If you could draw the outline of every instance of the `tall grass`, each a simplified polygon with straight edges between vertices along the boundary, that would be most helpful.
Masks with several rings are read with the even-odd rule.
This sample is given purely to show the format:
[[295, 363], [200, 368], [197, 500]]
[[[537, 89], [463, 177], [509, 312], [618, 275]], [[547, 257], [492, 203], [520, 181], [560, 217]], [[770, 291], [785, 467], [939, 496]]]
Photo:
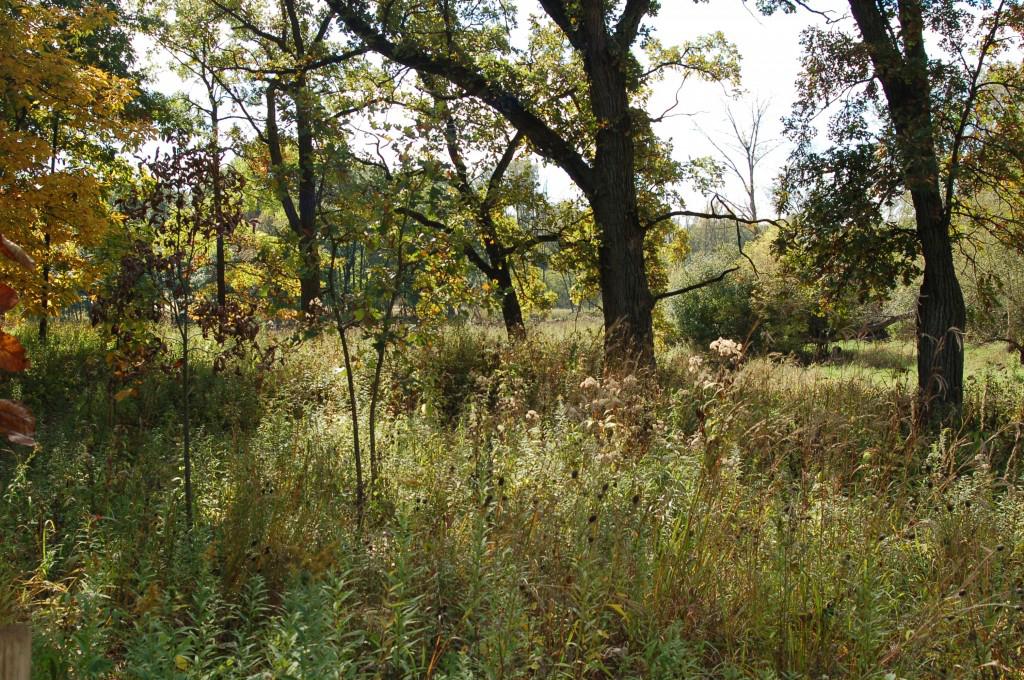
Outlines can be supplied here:
[[737, 369], [708, 359], [698, 373], [682, 350], [667, 353], [658, 376], [609, 380], [600, 376], [600, 344], [592, 337], [540, 338], [514, 349], [463, 331], [399, 355], [387, 379], [381, 431], [382, 473], [361, 532], [356, 526], [345, 389], [337, 350], [329, 338], [306, 343], [268, 376], [203, 373], [196, 456], [197, 528], [185, 532], [178, 464], [174, 388], [156, 375], [132, 399], [113, 403], [105, 393], [103, 347], [83, 328], [61, 325], [27, 376], [7, 386], [32, 402], [41, 422], [39, 451], [5, 453], [0, 460], [0, 602], [5, 616], [30, 619], [36, 632], [34, 672], [38, 678], [1018, 678], [1024, 673], [1024, 509], [1020, 447], [1024, 383], [1012, 374], [987, 373], [970, 382], [963, 422], [935, 433], [914, 428], [910, 396], [903, 385], [830, 375], [783, 362], [753, 361]]

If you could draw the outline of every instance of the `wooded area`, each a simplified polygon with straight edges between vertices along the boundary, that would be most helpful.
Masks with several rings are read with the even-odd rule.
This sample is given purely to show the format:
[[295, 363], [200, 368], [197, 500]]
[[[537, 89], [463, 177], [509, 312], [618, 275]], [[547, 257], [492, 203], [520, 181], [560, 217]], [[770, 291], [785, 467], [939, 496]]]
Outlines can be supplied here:
[[[0, 0], [0, 370], [0, 433], [0, 624], [31, 625], [32, 678], [616, 677], [657, 678], [1016, 678], [1024, 671], [1024, 15], [1020, 0], [850, 0], [828, 6], [796, 0], [759, 0], [754, 7], [766, 35], [783, 14], [803, 17], [795, 102], [752, 96], [729, 27], [668, 42], [656, 0], [46, 0]], [[722, 128], [679, 138], [664, 127], [682, 104], [697, 106], [701, 83], [728, 96]], [[563, 173], [572, 186], [552, 192], [551, 173]]]

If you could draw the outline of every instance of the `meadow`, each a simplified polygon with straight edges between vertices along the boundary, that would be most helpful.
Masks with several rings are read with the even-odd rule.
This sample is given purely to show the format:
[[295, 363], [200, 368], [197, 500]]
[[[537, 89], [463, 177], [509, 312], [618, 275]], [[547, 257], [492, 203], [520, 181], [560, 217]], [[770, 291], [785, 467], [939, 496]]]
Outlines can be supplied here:
[[[910, 346], [902, 342], [847, 344], [832, 363], [809, 366], [782, 357], [738, 359], [731, 352], [673, 347], [661, 352], [657, 375], [603, 377], [601, 337], [588, 331], [542, 333], [512, 348], [490, 333], [456, 328], [426, 346], [401, 348], [386, 364], [377, 444], [381, 469], [360, 523], [355, 508], [348, 397], [337, 338], [319, 337], [290, 348], [269, 372], [243, 362], [218, 373], [198, 351], [193, 398], [195, 526], [189, 531], [183, 511], [179, 388], [170, 375], [153, 370], [129, 397], [119, 393], [100, 337], [84, 324], [64, 322], [43, 347], [23, 328], [32, 367], [4, 382], [4, 395], [24, 400], [39, 418], [38, 447], [0, 452], [0, 617], [31, 622], [34, 634], [33, 673], [36, 678], [873, 678], [1024, 678], [1024, 372], [1000, 346], [970, 347], [963, 417], [939, 429], [915, 425]], [[364, 345], [354, 363], [360, 399], [365, 400], [373, 353]]]

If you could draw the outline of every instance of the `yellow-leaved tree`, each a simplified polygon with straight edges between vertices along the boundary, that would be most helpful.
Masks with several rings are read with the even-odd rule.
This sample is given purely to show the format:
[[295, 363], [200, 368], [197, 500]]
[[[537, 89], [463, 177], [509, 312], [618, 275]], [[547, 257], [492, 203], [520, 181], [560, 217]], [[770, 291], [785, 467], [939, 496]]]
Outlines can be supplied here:
[[47, 317], [89, 290], [100, 265], [88, 255], [89, 248], [98, 244], [117, 219], [104, 197], [109, 161], [105, 166], [96, 150], [123, 148], [140, 140], [142, 125], [127, 122], [122, 113], [135, 95], [131, 82], [88, 63], [80, 46], [115, 20], [111, 10], [98, 6], [78, 6], [74, 10], [22, 0], [0, 0], [0, 90], [0, 232], [23, 248], [38, 264], [29, 270], [0, 261], [0, 277], [20, 292], [25, 313]]

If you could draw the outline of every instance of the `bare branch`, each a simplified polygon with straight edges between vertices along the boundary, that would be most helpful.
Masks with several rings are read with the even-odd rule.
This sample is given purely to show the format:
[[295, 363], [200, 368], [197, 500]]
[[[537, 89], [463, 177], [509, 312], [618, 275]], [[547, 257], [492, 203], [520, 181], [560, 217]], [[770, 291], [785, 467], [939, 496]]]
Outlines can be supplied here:
[[687, 286], [674, 290], [661, 293], [654, 295], [655, 302], [671, 297], [694, 291], [708, 286], [721, 281], [730, 273], [739, 270], [740, 267], [734, 266], [721, 272], [715, 276]]

